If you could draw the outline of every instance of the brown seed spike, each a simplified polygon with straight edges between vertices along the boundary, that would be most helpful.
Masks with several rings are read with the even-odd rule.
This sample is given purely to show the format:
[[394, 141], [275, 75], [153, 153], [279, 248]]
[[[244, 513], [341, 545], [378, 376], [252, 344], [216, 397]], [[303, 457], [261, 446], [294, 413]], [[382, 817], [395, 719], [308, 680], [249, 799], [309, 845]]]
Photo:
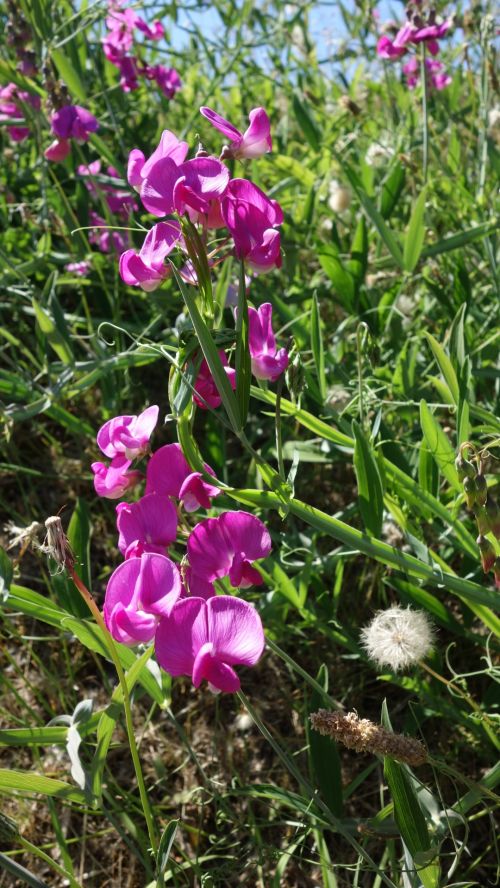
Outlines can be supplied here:
[[311, 714], [310, 719], [313, 729], [324, 735], [329, 736], [334, 740], [357, 752], [370, 752], [377, 755], [389, 757], [412, 766], [417, 766], [426, 762], [428, 757], [426, 749], [419, 740], [394, 733], [367, 719], [361, 719], [355, 712], [343, 713], [321, 709], [315, 713]]

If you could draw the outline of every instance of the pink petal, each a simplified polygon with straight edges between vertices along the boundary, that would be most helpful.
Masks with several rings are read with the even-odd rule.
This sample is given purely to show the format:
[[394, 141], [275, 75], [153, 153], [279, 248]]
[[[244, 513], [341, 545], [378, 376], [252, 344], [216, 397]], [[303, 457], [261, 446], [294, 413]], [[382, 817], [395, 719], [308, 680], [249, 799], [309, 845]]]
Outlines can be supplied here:
[[142, 169], [143, 181], [140, 194], [143, 205], [152, 215], [161, 216], [168, 215], [174, 211], [173, 194], [174, 188], [179, 176], [178, 167], [172, 158], [167, 156], [157, 161], [146, 174]]
[[272, 150], [272, 142], [270, 134], [270, 123], [268, 115], [262, 107], [251, 109], [249, 116], [250, 125], [244, 134], [238, 150], [238, 156], [246, 158], [255, 158], [263, 154]]
[[239, 664], [251, 666], [257, 662], [262, 654], [265, 643], [265, 639], [261, 619], [253, 606], [243, 600], [229, 596], [215, 596], [207, 601], [208, 638], [213, 644], [213, 657], [220, 661], [232, 665]]
[[177, 566], [168, 558], [163, 555], [152, 553], [145, 553], [140, 560], [139, 592], [142, 609], [148, 613], [168, 617], [181, 594], [181, 579]]
[[155, 652], [159, 665], [172, 676], [187, 675], [191, 676], [196, 655], [200, 649], [208, 640], [207, 616], [206, 603], [203, 599], [191, 597], [177, 602], [168, 617], [163, 617], [159, 622], [155, 638]]
[[218, 518], [210, 518], [202, 521], [195, 527], [188, 538], [187, 549], [188, 561], [194, 573], [209, 582], [227, 575], [233, 559], [233, 553], [232, 544], [228, 542]]
[[179, 444], [167, 444], [155, 451], [148, 463], [146, 471], [146, 494], [153, 493], [179, 498], [180, 489], [185, 480], [192, 472]]
[[151, 545], [158, 547], [167, 547], [176, 539], [177, 529], [177, 512], [169, 498], [155, 494], [147, 494], [134, 503], [122, 503], [117, 508], [117, 526], [119, 533], [118, 547], [126, 557], [130, 557], [129, 551], [132, 543], [142, 543], [142, 551], [148, 551], [147, 547]]
[[275, 355], [259, 355], [251, 358], [251, 365], [254, 376], [258, 379], [268, 380], [275, 382], [288, 366], [289, 362], [289, 357], [287, 351], [283, 348], [278, 351]]
[[147, 267], [157, 270], [157, 266], [161, 264], [165, 258], [172, 250], [179, 240], [181, 233], [180, 224], [174, 221], [161, 222], [153, 226], [146, 237], [142, 247], [139, 253], [141, 259]]
[[269, 555], [271, 550], [271, 540], [268, 530], [261, 520], [252, 514], [242, 511], [232, 512], [228, 511], [221, 514], [218, 519], [228, 546], [232, 547], [233, 552], [240, 552], [244, 554], [247, 560], [251, 562]]
[[139, 191], [143, 180], [142, 173], [145, 163], [145, 157], [142, 151], [138, 149], [133, 149], [129, 155], [127, 169], [127, 179], [130, 185], [135, 189]]
[[106, 620], [107, 627], [115, 640], [127, 645], [134, 645], [140, 643], [146, 643], [152, 640], [155, 634], [157, 619], [153, 616], [142, 612], [130, 611], [119, 604]]
[[216, 112], [205, 106], [200, 107], [200, 113], [207, 119], [221, 132], [225, 135], [232, 141], [240, 141], [242, 138], [242, 133], [228, 121]]
[[238, 677], [232, 668], [228, 665], [215, 659], [212, 655], [212, 643], [206, 643], [199, 651], [195, 659], [193, 666], [192, 678], [194, 687], [198, 688], [202, 681], [205, 680], [215, 689], [228, 693], [234, 693], [240, 689], [240, 682]]

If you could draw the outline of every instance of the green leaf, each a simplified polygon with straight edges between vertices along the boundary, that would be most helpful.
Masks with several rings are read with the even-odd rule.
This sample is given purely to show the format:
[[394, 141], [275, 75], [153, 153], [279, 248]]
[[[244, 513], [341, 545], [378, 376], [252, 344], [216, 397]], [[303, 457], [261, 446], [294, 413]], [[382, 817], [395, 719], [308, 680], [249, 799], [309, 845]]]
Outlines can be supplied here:
[[437, 465], [424, 439], [421, 443], [419, 454], [418, 477], [421, 488], [436, 497], [439, 490], [439, 473]]
[[381, 533], [383, 517], [383, 486], [376, 458], [372, 448], [362, 429], [357, 422], [353, 421], [352, 425], [355, 442], [354, 455], [354, 465], [357, 481], [359, 506], [366, 530], [375, 537], [379, 537]]
[[[91, 570], [90, 539], [91, 532], [90, 517], [90, 511], [85, 499], [78, 497], [68, 527], [67, 536], [72, 550], [76, 557], [79, 572], [84, 583], [88, 590], [92, 591]], [[86, 617], [88, 614], [87, 607], [83, 613]]]
[[311, 327], [310, 331], [311, 343], [311, 347], [315, 364], [321, 398], [324, 403], [326, 396], [326, 385], [325, 370], [324, 351], [319, 308], [318, 301], [316, 293], [314, 293], [312, 298], [311, 315]]
[[79, 73], [76, 70], [69, 58], [68, 52], [63, 50], [53, 49], [51, 52], [51, 57], [55, 64], [61, 77], [64, 81], [72, 95], [86, 104], [88, 100], [87, 94]]
[[339, 155], [337, 159], [341, 166], [359, 200], [364, 211], [378, 232], [385, 244], [395, 262], [400, 268], [404, 268], [403, 258], [400, 247], [395, 236], [386, 224], [383, 218], [372, 201], [368, 196], [357, 174], [344, 159]]
[[396, 160], [383, 186], [380, 202], [380, 211], [383, 218], [386, 219], [390, 218], [392, 212], [398, 201], [403, 189], [405, 180], [405, 170], [399, 160]]
[[[97, 728], [97, 744], [91, 767], [90, 782], [92, 793], [96, 799], [101, 799], [102, 779], [107, 755], [117, 720], [123, 710], [123, 691], [120, 684], [115, 689], [109, 704], [100, 716]], [[132, 665], [125, 675], [127, 687], [130, 695], [153, 652], [153, 646], [151, 646], [141, 656], [136, 658]]]
[[400, 764], [385, 756], [384, 763], [384, 772], [393, 801], [394, 811], [394, 817], [404, 843], [414, 861], [415, 868], [424, 888], [438, 888], [440, 871], [438, 863], [430, 863], [420, 868], [415, 861], [415, 856], [431, 850], [431, 844], [426, 821], [412, 782], [408, 775], [406, 766]]
[[299, 127], [306, 140], [314, 152], [319, 152], [321, 144], [321, 131], [313, 115], [309, 105], [299, 91], [295, 91], [293, 96], [292, 107]]
[[219, 356], [218, 351], [210, 332], [198, 309], [195, 298], [178, 273], [176, 268], [172, 265], [173, 271], [187, 307], [203, 353], [213, 377], [227, 414], [233, 428], [236, 433], [240, 432], [242, 427], [240, 412], [237, 401]]
[[332, 248], [324, 246], [318, 251], [318, 259], [323, 269], [330, 279], [339, 297], [340, 302], [346, 310], [351, 311], [354, 307], [355, 288], [354, 281], [351, 275], [344, 267]]
[[242, 427], [244, 427], [248, 413], [250, 398], [251, 377], [252, 373], [249, 346], [249, 327], [248, 306], [246, 296], [245, 267], [242, 260], [240, 267], [238, 298], [238, 307], [236, 321], [236, 395]]
[[426, 332], [424, 334], [431, 348], [433, 354], [437, 362], [450, 391], [455, 405], [458, 405], [460, 396], [458, 379], [450, 359], [444, 349], [436, 339], [430, 333]]
[[32, 298], [32, 302], [36, 319], [39, 328], [46, 338], [49, 344], [62, 362], [65, 364], [72, 364], [74, 360], [70, 339], [68, 341], [56, 326], [52, 317], [45, 309], [40, 306], [36, 299]]
[[366, 219], [364, 215], [360, 215], [351, 246], [351, 257], [346, 263], [346, 269], [352, 277], [355, 283], [356, 293], [364, 280], [366, 271], [368, 254], [368, 241]]
[[32, 794], [37, 793], [47, 796], [74, 801], [85, 805], [85, 795], [82, 791], [63, 781], [47, 777], [31, 772], [23, 772], [10, 769], [0, 769], [0, 793], [11, 794], [17, 792]]
[[[324, 700], [317, 691], [313, 691], [306, 712], [306, 731], [309, 745], [310, 768], [315, 784], [320, 792], [323, 799], [334, 816], [343, 817], [343, 800], [341, 763], [337, 743], [330, 738], [312, 729], [308, 717], [311, 713], [315, 712], [324, 705]], [[325, 663], [320, 668], [316, 680], [328, 693], [328, 673]]]
[[424, 214], [426, 197], [427, 194], [425, 186], [414, 204], [405, 238], [403, 258], [403, 264], [406, 271], [411, 272], [415, 269], [420, 257], [423, 245], [425, 234]]
[[8, 595], [13, 575], [13, 568], [11, 560], [3, 548], [0, 546], [0, 601], [5, 600]]
[[158, 848], [157, 857], [157, 874], [160, 875], [164, 874], [168, 865], [170, 854], [179, 824], [179, 819], [174, 819], [168, 822], [161, 836]]
[[422, 429], [426, 443], [436, 462], [442, 474], [451, 486], [458, 492], [462, 492], [462, 487], [459, 481], [455, 467], [455, 453], [448, 438], [443, 431], [440, 425], [428, 407], [426, 402], [422, 399], [420, 403], [420, 420]]

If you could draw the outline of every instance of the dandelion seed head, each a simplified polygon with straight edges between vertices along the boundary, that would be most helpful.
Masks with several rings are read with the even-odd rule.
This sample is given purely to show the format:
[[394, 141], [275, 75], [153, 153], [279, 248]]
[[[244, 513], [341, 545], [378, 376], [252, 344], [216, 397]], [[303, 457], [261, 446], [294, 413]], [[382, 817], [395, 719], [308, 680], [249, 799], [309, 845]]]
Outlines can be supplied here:
[[362, 644], [371, 659], [380, 667], [389, 667], [396, 672], [415, 664], [429, 652], [433, 645], [433, 628], [425, 612], [402, 607], [398, 604], [386, 610], [379, 611], [370, 623], [362, 630], [361, 637]]

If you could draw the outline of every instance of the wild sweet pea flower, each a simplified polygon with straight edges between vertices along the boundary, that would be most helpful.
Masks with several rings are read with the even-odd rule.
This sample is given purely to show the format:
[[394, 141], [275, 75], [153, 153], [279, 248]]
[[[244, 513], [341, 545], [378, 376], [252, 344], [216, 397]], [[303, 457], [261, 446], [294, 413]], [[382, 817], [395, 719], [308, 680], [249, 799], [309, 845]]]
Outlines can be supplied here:
[[99, 226], [93, 231], [89, 232], [88, 238], [90, 243], [98, 247], [100, 251], [105, 253], [114, 252], [119, 253], [124, 250], [128, 243], [127, 233], [122, 231], [114, 231], [110, 229], [105, 219], [92, 211], [89, 214], [89, 221], [92, 225]]
[[133, 557], [139, 557], [145, 552], [157, 552], [165, 555], [165, 549], [176, 539], [177, 529], [177, 513], [175, 507], [169, 498], [155, 493], [151, 493], [141, 497], [138, 501], [131, 503], [122, 502], [116, 507], [117, 517], [117, 526], [119, 533], [118, 547], [126, 559]]
[[283, 223], [283, 213], [279, 204], [266, 196], [255, 184], [248, 180], [235, 178], [230, 181], [221, 205], [223, 218], [234, 240], [237, 258], [244, 258], [251, 269], [258, 273], [269, 271], [272, 267], [281, 267], [280, 233], [274, 227]]
[[[28, 104], [36, 110], [39, 110], [41, 106], [41, 101], [39, 96], [33, 95], [19, 88], [15, 83], [11, 82], [0, 89], [0, 121], [16, 120], [23, 121], [25, 116], [22, 107], [22, 103]], [[13, 141], [18, 142], [24, 141], [28, 137], [30, 132], [29, 127], [22, 125], [7, 126], [9, 135]]]
[[122, 454], [113, 458], [109, 466], [101, 462], [95, 462], [91, 464], [91, 469], [94, 474], [94, 486], [96, 493], [100, 496], [111, 499], [117, 499], [123, 496], [125, 492], [135, 486], [143, 478], [143, 474], [137, 470], [128, 471], [132, 461], [128, 459]]
[[138, 415], [127, 415], [119, 416], [107, 421], [100, 429], [97, 435], [97, 443], [102, 452], [107, 456], [112, 458], [121, 456], [130, 461], [135, 458], [143, 455], [147, 452], [151, 435], [158, 421], [159, 407], [154, 404]]
[[[77, 167], [78, 174], [84, 177], [85, 185], [90, 194], [96, 197], [103, 195], [111, 213], [120, 215], [124, 220], [128, 220], [129, 216], [131, 212], [138, 209], [137, 203], [127, 190], [120, 188], [118, 184], [104, 183], [96, 179], [102, 175], [100, 160], [96, 160], [87, 165], [82, 164]], [[119, 179], [119, 173], [114, 167], [108, 166], [104, 174], [109, 177]], [[97, 218], [102, 218], [94, 214], [90, 213]], [[94, 224], [102, 224], [97, 222]]]
[[[222, 399], [220, 395], [207, 362], [203, 358], [194, 388], [193, 399], [201, 409], [216, 408], [222, 403]], [[232, 388], [235, 390], [236, 386], [236, 371], [229, 367], [227, 358], [223, 350], [218, 353]]]
[[177, 165], [182, 164], [188, 152], [188, 143], [180, 140], [170, 130], [163, 130], [159, 144], [151, 156], [146, 160], [144, 153], [138, 149], [134, 149], [129, 153], [127, 176], [129, 184], [140, 193], [144, 181], [149, 175], [154, 166], [161, 160], [165, 158], [169, 158]]
[[210, 108], [204, 106], [199, 109], [202, 115], [206, 118], [232, 142], [231, 146], [226, 148], [224, 155], [239, 158], [255, 158], [272, 150], [272, 142], [270, 132], [270, 121], [263, 107], [252, 109], [249, 114], [250, 125], [246, 131], [242, 133], [228, 121]]
[[198, 157], [178, 165], [171, 156], [165, 156], [151, 166], [146, 173], [143, 167], [141, 173], [143, 180], [140, 193], [142, 202], [147, 210], [154, 215], [161, 216], [176, 212], [182, 215], [187, 212], [194, 223], [199, 220], [211, 227], [215, 227], [219, 224], [224, 224], [219, 209], [219, 202], [226, 190], [229, 180], [229, 171], [216, 157]]
[[181, 568], [183, 584], [183, 593], [182, 597], [197, 597], [207, 600], [215, 595], [216, 593], [214, 584], [207, 581], [195, 574], [192, 570], [190, 566], [184, 563]]
[[[148, 463], [146, 473], [146, 494], [155, 494], [165, 497], [174, 497], [180, 500], [187, 512], [192, 512], [200, 507], [210, 509], [212, 499], [220, 494], [220, 489], [214, 485], [209, 484], [203, 477], [201, 473], [193, 471], [184, 456], [180, 444], [175, 443], [165, 445], [154, 452]], [[209, 474], [214, 475], [212, 468], [204, 463], [205, 471]]]
[[[438, 60], [425, 58], [425, 62], [428, 81], [430, 86], [440, 91], [451, 83], [451, 77], [446, 73], [444, 64]], [[414, 90], [420, 79], [420, 63], [418, 59], [414, 57], [403, 65], [403, 71], [405, 75], [408, 87]]]
[[256, 310], [253, 306], [248, 308], [249, 322], [249, 347], [252, 371], [256, 378], [266, 380], [275, 381], [284, 371], [287, 367], [289, 362], [288, 354], [285, 347], [277, 351], [275, 338], [272, 328], [272, 304], [265, 303]]
[[138, 253], [131, 249], [126, 251], [121, 255], [119, 263], [119, 272], [123, 281], [130, 286], [139, 286], [147, 292], [154, 291], [169, 274], [170, 270], [164, 263], [164, 259], [172, 250], [180, 239], [181, 231], [179, 223], [172, 221], [167, 222], [161, 222], [152, 227], [146, 237], [143, 245]]
[[56, 139], [44, 150], [44, 157], [51, 162], [62, 162], [67, 157], [71, 150], [71, 142], [66, 139]]
[[262, 578], [258, 571], [252, 566], [252, 562], [268, 556], [271, 550], [271, 541], [269, 533], [261, 520], [251, 514], [243, 511], [225, 512], [216, 518], [209, 518], [202, 521], [195, 527], [188, 539], [187, 550], [188, 561], [194, 573], [209, 582], [228, 575], [232, 585], [236, 587], [245, 587], [262, 584]]
[[439, 24], [435, 20], [435, 13], [430, 12], [426, 21], [417, 13], [400, 28], [393, 41], [386, 34], [380, 37], [377, 44], [377, 53], [380, 57], [388, 59], [396, 58], [405, 54], [411, 44], [418, 44], [426, 41], [427, 49], [434, 56], [439, 53], [439, 45], [438, 40], [446, 34], [452, 25], [450, 19]]
[[103, 612], [106, 625], [115, 640], [127, 645], [149, 642], [154, 636], [160, 618], [169, 616], [182, 591], [179, 571], [175, 564], [164, 555], [156, 553], [145, 553], [139, 558], [130, 558], [121, 564], [112, 574], [107, 585]]
[[236, 665], [252, 666], [257, 663], [264, 649], [265, 640], [261, 620], [254, 607], [243, 600], [227, 596], [215, 596], [206, 601], [201, 598], [193, 597], [178, 601], [167, 616], [161, 618], [155, 635], [155, 651], [158, 662], [162, 668], [172, 676], [186, 675], [191, 676], [194, 685], [197, 689], [203, 680], [207, 680], [211, 689], [232, 694], [240, 689], [240, 680], [232, 667]]
[[73, 105], [66, 105], [54, 113], [51, 118], [51, 128], [54, 135], [61, 139], [68, 139], [72, 138], [80, 142], [88, 141], [90, 134], [94, 132], [99, 128], [99, 124], [95, 117], [88, 111], [81, 106]]
[[168, 99], [172, 99], [176, 93], [182, 87], [182, 82], [178, 73], [174, 68], [170, 68], [160, 65], [149, 66], [145, 65], [140, 71], [147, 79], [155, 81], [160, 90]]
[[84, 277], [89, 273], [91, 266], [90, 262], [83, 260], [79, 262], [68, 263], [65, 267], [65, 270], [76, 275]]

